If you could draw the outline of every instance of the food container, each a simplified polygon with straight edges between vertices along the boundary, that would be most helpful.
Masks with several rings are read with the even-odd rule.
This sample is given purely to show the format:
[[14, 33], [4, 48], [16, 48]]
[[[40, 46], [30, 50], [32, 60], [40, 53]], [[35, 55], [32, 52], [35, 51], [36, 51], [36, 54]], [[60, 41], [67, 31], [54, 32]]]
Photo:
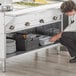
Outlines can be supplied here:
[[16, 37], [16, 47], [17, 51], [28, 51], [36, 49], [39, 47], [39, 37], [36, 36], [36, 34], [29, 34], [23, 38], [23, 35], [19, 34], [17, 34]]
[[16, 52], [16, 44], [15, 40], [9, 39], [7, 39], [6, 42], [6, 53], [8, 54]]
[[40, 45], [42, 46], [52, 44], [55, 43], [50, 41], [51, 37], [49, 36], [41, 36], [40, 38], [39, 36]]

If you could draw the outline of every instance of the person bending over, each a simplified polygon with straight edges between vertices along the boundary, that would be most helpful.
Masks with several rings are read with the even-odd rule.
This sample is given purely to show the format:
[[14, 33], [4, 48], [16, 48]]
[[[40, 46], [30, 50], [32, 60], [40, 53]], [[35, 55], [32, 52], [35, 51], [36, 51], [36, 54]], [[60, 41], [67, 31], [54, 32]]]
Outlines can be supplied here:
[[[68, 61], [71, 63], [76, 63], [76, 20], [74, 22], [73, 20], [73, 23], [69, 25], [68, 26], [63, 32], [61, 32], [58, 34], [54, 36], [49, 40], [53, 42], [54, 42], [58, 40], [62, 45], [66, 46], [68, 50], [70, 55], [70, 56], [73, 58]], [[76, 4], [72, 1], [66, 1], [64, 2], [63, 2], [60, 8], [62, 13], [63, 13], [68, 16], [74, 16], [75, 18], [76, 19]]]

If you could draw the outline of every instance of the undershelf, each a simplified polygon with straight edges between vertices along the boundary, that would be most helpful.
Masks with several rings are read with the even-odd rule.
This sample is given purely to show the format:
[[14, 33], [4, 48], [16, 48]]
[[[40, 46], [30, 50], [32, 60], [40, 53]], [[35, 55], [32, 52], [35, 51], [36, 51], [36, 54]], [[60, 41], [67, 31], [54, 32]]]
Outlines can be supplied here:
[[9, 58], [14, 56], [19, 55], [26, 53], [36, 52], [47, 49], [53, 47], [59, 46], [61, 44], [59, 43], [53, 43], [55, 44], [51, 44], [46, 46], [42, 46], [36, 49], [27, 51], [17, 51], [13, 53], [9, 54], [6, 55], [6, 58]]

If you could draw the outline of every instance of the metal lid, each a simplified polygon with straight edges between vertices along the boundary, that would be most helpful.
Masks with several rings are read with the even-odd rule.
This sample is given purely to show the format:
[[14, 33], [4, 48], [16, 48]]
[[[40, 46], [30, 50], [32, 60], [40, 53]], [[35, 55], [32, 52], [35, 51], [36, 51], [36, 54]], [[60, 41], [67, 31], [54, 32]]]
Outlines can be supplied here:
[[7, 44], [8, 43], [12, 43], [16, 41], [11, 39], [10, 39], [6, 39]]

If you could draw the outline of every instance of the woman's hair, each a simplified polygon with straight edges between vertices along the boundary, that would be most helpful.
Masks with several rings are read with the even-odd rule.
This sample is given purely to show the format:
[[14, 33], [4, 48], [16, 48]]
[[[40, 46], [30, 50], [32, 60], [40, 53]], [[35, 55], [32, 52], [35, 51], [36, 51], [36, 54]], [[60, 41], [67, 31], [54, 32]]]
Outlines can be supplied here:
[[63, 13], [70, 12], [73, 10], [75, 10], [76, 12], [76, 5], [73, 1], [69, 0], [71, 1], [64, 1], [66, 2], [62, 3], [61, 8], [61, 10]]

